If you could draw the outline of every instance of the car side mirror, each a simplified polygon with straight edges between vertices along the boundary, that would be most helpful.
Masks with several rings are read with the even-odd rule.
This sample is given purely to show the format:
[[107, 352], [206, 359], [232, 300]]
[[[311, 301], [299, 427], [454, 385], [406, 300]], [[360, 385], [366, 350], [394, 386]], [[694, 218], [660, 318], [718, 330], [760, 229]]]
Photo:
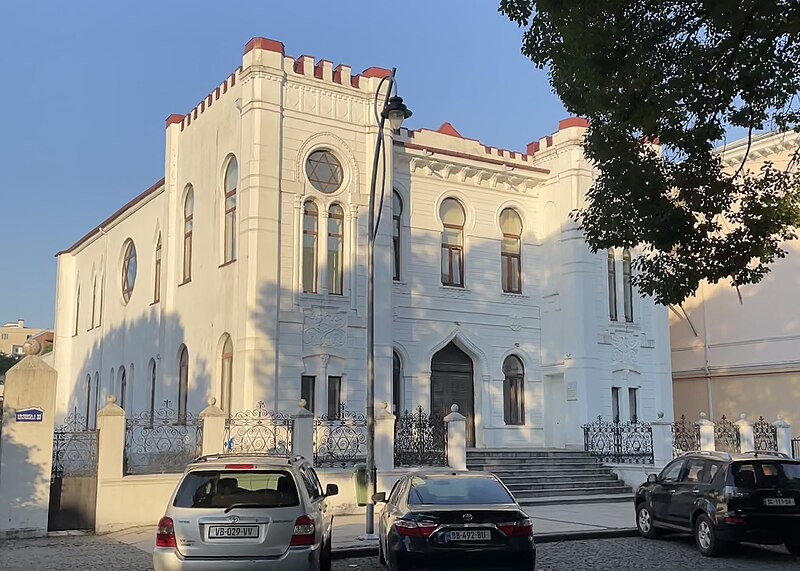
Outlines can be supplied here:
[[338, 486], [337, 484], [327, 484], [326, 489], [325, 496], [328, 497], [334, 496], [338, 495], [339, 491]]
[[658, 481], [658, 476], [655, 474], [649, 474], [647, 478], [647, 483], [651, 483], [650, 484], [659, 482]]
[[372, 499], [373, 503], [385, 503], [386, 501], [386, 493], [384, 492], [377, 492], [373, 494]]

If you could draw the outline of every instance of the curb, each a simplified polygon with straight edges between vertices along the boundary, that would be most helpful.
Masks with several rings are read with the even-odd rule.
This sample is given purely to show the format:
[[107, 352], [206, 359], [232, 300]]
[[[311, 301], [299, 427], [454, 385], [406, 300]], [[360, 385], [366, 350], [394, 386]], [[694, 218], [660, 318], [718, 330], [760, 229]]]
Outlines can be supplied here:
[[[539, 544], [569, 541], [622, 538], [639, 536], [636, 528], [620, 528], [618, 529], [608, 529], [585, 531], [562, 532], [542, 534], [534, 536], [535, 543]], [[349, 546], [340, 548], [334, 547], [332, 551], [332, 559], [336, 560], [352, 558], [373, 557], [377, 557], [378, 551], [377, 545], [366, 545], [354, 547]]]

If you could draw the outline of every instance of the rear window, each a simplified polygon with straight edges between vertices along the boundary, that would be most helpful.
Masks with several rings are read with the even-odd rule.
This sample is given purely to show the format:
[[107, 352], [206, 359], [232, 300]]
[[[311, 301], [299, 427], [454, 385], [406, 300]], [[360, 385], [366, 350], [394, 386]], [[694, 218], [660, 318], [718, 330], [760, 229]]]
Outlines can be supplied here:
[[800, 489], [800, 464], [791, 462], [769, 461], [759, 461], [755, 462], [739, 463], [734, 465], [733, 470], [734, 482], [737, 487], [749, 489], [784, 487]]
[[193, 471], [186, 475], [177, 492], [173, 505], [182, 508], [226, 508], [234, 504], [250, 504], [265, 508], [274, 507], [286, 507], [299, 505], [299, 498], [297, 488], [291, 473], [284, 471], [262, 471]]
[[459, 478], [435, 478], [425, 479], [416, 477], [412, 479], [411, 489], [409, 493], [409, 504], [438, 504], [447, 505], [470, 504], [501, 504], [514, 503], [513, 499], [504, 487], [496, 479], [471, 477]]

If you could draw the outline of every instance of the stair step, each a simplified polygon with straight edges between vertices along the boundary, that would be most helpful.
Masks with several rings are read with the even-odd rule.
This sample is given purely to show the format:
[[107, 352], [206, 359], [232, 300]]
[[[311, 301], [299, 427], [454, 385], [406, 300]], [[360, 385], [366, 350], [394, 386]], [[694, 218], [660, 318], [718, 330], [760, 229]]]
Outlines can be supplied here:
[[554, 496], [571, 496], [623, 494], [632, 495], [632, 490], [629, 486], [620, 485], [620, 486], [604, 488], [588, 487], [562, 488], [547, 488], [536, 490], [514, 491], [512, 492], [514, 496], [521, 504], [525, 504], [528, 500], [532, 498]]
[[[577, 504], [600, 503], [619, 503], [632, 502], [634, 498], [633, 493], [624, 494], [620, 493], [618, 494], [607, 494], [585, 495], [571, 496], [573, 495], [553, 496], [544, 496], [533, 498], [518, 498], [520, 505], [527, 508], [535, 508], [536, 506], [555, 505]], [[535, 515], [536, 511], [528, 511], [529, 514]]]
[[[567, 482], [575, 484], [586, 482], [620, 482], [615, 474], [603, 473], [602, 474], [584, 475], [578, 476], [568, 475], [558, 478], [558, 482]], [[531, 483], [546, 483], [553, 482], [555, 479], [551, 476], [498, 476], [502, 482], [510, 488], [521, 485]]]
[[[542, 468], [518, 469], [514, 470], [506, 469], [502, 469], [488, 470], [502, 479], [506, 477], [546, 477], [551, 478], [555, 475], [560, 475], [566, 478], [609, 474], [610, 470], [606, 467], [598, 466], [599, 467], [562, 469], [554, 468]], [[476, 469], [471, 466], [470, 469]]]

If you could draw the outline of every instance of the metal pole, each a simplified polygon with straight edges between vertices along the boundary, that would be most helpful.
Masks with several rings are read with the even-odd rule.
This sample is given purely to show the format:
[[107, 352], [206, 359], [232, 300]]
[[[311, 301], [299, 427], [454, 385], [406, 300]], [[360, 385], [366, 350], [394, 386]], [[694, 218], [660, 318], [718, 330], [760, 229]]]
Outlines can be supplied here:
[[[374, 318], [374, 249], [377, 232], [374, 208], [378, 166], [381, 148], [383, 142], [385, 118], [380, 114], [376, 145], [372, 168], [369, 199], [368, 228], [368, 263], [367, 312], [367, 406], [367, 486], [368, 494], [366, 510], [366, 532], [368, 536], [374, 535], [374, 504], [371, 495], [376, 491], [377, 479], [374, 448], [375, 442], [375, 397], [374, 393], [375, 377], [374, 363], [375, 357]], [[394, 70], [388, 80], [388, 87], [383, 107], [386, 107], [392, 90]]]

